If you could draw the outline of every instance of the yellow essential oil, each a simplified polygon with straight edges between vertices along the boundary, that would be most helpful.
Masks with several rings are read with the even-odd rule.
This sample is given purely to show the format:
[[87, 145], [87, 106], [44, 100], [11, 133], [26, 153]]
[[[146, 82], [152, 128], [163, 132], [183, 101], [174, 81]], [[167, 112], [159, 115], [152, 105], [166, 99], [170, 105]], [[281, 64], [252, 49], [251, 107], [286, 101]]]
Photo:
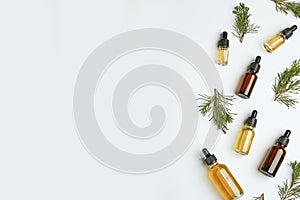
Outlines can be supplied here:
[[234, 150], [238, 153], [242, 155], [248, 155], [252, 144], [255, 133], [254, 129], [256, 126], [257, 121], [256, 117], [257, 115], [257, 111], [255, 110], [253, 110], [251, 115], [245, 122], [244, 126], [239, 132], [234, 146]]
[[267, 52], [271, 53], [272, 52], [282, 45], [288, 39], [293, 35], [293, 32], [298, 28], [296, 27], [298, 26], [294, 25], [292, 27], [284, 29], [284, 30], [277, 34], [273, 36], [267, 41], [264, 44], [264, 48], [265, 48]]
[[227, 38], [227, 33], [226, 31], [222, 33], [222, 36], [218, 43], [217, 58], [217, 64], [219, 65], [226, 66], [228, 64], [229, 52], [229, 40]]

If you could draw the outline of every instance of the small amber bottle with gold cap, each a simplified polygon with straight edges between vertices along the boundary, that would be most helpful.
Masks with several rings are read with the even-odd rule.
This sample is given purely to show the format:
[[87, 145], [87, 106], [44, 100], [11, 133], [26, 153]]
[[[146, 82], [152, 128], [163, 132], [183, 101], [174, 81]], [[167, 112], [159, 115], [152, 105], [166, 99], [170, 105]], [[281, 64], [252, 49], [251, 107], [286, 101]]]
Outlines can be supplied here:
[[272, 52], [282, 45], [287, 40], [293, 35], [293, 33], [297, 28], [297, 26], [295, 25], [291, 26], [293, 27], [287, 28], [283, 30], [279, 33], [273, 36], [267, 41], [264, 44], [264, 48], [265, 48], [267, 52], [271, 53]]

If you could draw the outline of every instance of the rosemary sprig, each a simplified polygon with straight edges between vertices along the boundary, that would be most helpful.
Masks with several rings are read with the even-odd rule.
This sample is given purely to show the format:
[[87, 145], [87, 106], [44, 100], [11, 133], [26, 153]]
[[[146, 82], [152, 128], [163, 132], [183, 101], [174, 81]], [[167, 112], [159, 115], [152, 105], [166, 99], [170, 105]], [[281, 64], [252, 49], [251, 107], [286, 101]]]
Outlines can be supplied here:
[[295, 60], [292, 65], [291, 68], [286, 68], [283, 72], [279, 73], [278, 73], [272, 88], [275, 94], [274, 102], [275, 101], [276, 101], [287, 106], [288, 108], [292, 107], [293, 109], [298, 102], [298, 100], [290, 95], [294, 94], [298, 94], [300, 90], [300, 81], [297, 76], [300, 76], [300, 58], [299, 60]]
[[243, 3], [239, 3], [239, 5], [235, 6], [233, 11], [232, 11], [235, 16], [235, 21], [233, 26], [234, 30], [235, 31], [231, 33], [238, 38], [242, 44], [245, 35], [249, 33], [257, 33], [260, 26], [258, 26], [252, 23], [250, 23], [250, 18], [251, 14], [249, 14], [249, 7], [245, 6], [245, 4]]
[[251, 199], [256, 200], [264, 200], [264, 193], [262, 193], [261, 196], [257, 197], [254, 197]]
[[292, 175], [290, 183], [288, 183], [288, 180], [284, 181], [282, 186], [278, 186], [279, 192], [278, 190], [278, 194], [280, 198], [280, 200], [294, 200], [300, 198], [300, 163], [296, 161], [292, 162], [290, 162], [289, 165], [291, 167], [292, 171]]
[[291, 1], [285, 0], [271, 0], [275, 3], [276, 7], [276, 11], [279, 12], [286, 14], [288, 14], [288, 11], [292, 12], [296, 18], [300, 18], [300, 2]]
[[225, 96], [222, 91], [221, 93], [216, 89], [214, 89], [214, 94], [213, 96], [203, 95], [199, 95], [200, 97], [196, 100], [201, 100], [204, 102], [199, 106], [199, 110], [204, 117], [208, 114], [210, 122], [212, 119], [214, 123], [217, 127], [217, 129], [221, 130], [225, 134], [228, 129], [227, 125], [234, 121], [233, 120], [233, 116], [237, 114], [236, 113], [232, 113], [230, 109], [229, 108], [233, 103], [234, 99], [237, 99], [233, 96]]

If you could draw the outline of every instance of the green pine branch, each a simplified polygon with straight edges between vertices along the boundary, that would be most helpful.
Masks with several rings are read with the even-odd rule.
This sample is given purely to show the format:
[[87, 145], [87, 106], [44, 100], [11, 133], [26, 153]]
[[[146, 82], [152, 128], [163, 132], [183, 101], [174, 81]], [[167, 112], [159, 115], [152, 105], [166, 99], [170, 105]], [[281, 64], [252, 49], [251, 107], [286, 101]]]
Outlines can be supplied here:
[[298, 94], [300, 91], [300, 79], [298, 78], [300, 75], [300, 58], [299, 60], [295, 60], [292, 65], [291, 68], [286, 68], [283, 72], [279, 73], [278, 73], [272, 88], [275, 94], [274, 102], [275, 101], [276, 101], [287, 106], [288, 108], [292, 107], [293, 109], [298, 102], [298, 100], [292, 96], [295, 94]]
[[213, 120], [214, 124], [216, 125], [218, 130], [222, 130], [222, 131], [225, 135], [228, 128], [228, 124], [232, 123], [234, 119], [233, 120], [233, 116], [237, 114], [236, 113], [232, 113], [229, 107], [233, 105], [234, 98], [235, 99], [237, 99], [233, 96], [225, 96], [222, 91], [221, 93], [216, 89], [214, 89], [214, 94], [213, 96], [203, 95], [199, 95], [200, 97], [196, 100], [201, 100], [204, 102], [199, 106], [199, 110], [203, 116], [209, 115], [208, 116], [210, 117], [209, 121]]
[[288, 12], [292, 12], [296, 18], [300, 18], [300, 2], [291, 1], [285, 0], [271, 0], [275, 3], [276, 7], [276, 11], [279, 12], [286, 14], [288, 14]]
[[280, 200], [292, 200], [299, 199], [300, 197], [300, 163], [296, 161], [292, 162], [290, 162], [289, 165], [292, 170], [292, 175], [290, 183], [289, 184], [288, 180], [284, 181], [282, 186], [278, 186], [279, 192], [278, 190], [278, 194], [280, 198]]
[[244, 36], [249, 33], [257, 33], [260, 26], [258, 26], [252, 23], [250, 23], [250, 18], [251, 14], [249, 14], [249, 7], [245, 6], [245, 4], [243, 3], [239, 3], [239, 5], [234, 7], [233, 14], [235, 14], [235, 21], [233, 26], [234, 30], [235, 31], [231, 33], [238, 38], [239, 38], [240, 42], [242, 43], [244, 39]]

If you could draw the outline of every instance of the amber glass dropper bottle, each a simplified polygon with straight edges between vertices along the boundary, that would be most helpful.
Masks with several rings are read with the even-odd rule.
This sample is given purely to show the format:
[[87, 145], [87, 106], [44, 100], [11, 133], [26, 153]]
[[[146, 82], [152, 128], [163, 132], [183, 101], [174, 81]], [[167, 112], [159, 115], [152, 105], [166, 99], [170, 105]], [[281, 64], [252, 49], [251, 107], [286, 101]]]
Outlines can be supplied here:
[[279, 47], [287, 40], [293, 35], [293, 33], [297, 28], [297, 26], [295, 25], [291, 26], [293, 27], [287, 28], [283, 30], [279, 33], [273, 36], [267, 41], [265, 42], [264, 47], [266, 50], [266, 51], [270, 53], [277, 49]]
[[255, 75], [259, 72], [260, 68], [260, 64], [261, 58], [260, 56], [257, 56], [254, 62], [252, 62], [248, 68], [247, 73], [243, 75], [240, 79], [239, 83], [236, 90], [236, 94], [240, 97], [247, 99], [251, 97], [250, 96], [257, 80], [257, 75]]
[[227, 33], [225, 30], [222, 34], [221, 38], [218, 43], [217, 58], [217, 64], [219, 65], [226, 66], [228, 64], [229, 50], [229, 40], [227, 38]]
[[227, 167], [227, 166], [223, 164], [219, 164], [215, 155], [210, 154], [208, 150], [205, 148], [202, 150], [205, 157], [204, 159], [205, 163], [209, 166], [208, 173], [208, 177], [209, 179], [220, 195], [224, 200], [232, 200], [237, 199], [243, 195], [244, 193], [242, 189]]
[[257, 115], [257, 111], [255, 110], [253, 110], [251, 115], [245, 122], [245, 124], [238, 134], [234, 147], [234, 150], [238, 153], [242, 155], [248, 155], [252, 144], [253, 139], [255, 135], [254, 128], [256, 127], [257, 121], [256, 117]]
[[291, 133], [291, 131], [290, 130], [286, 130], [286, 131], [277, 141], [275, 146], [274, 146], [270, 149], [269, 150], [265, 156], [259, 168], [259, 171], [266, 175], [270, 177], [275, 177], [276, 174], [283, 161], [286, 154], [285, 146], [286, 148], [289, 142], [289, 137]]

